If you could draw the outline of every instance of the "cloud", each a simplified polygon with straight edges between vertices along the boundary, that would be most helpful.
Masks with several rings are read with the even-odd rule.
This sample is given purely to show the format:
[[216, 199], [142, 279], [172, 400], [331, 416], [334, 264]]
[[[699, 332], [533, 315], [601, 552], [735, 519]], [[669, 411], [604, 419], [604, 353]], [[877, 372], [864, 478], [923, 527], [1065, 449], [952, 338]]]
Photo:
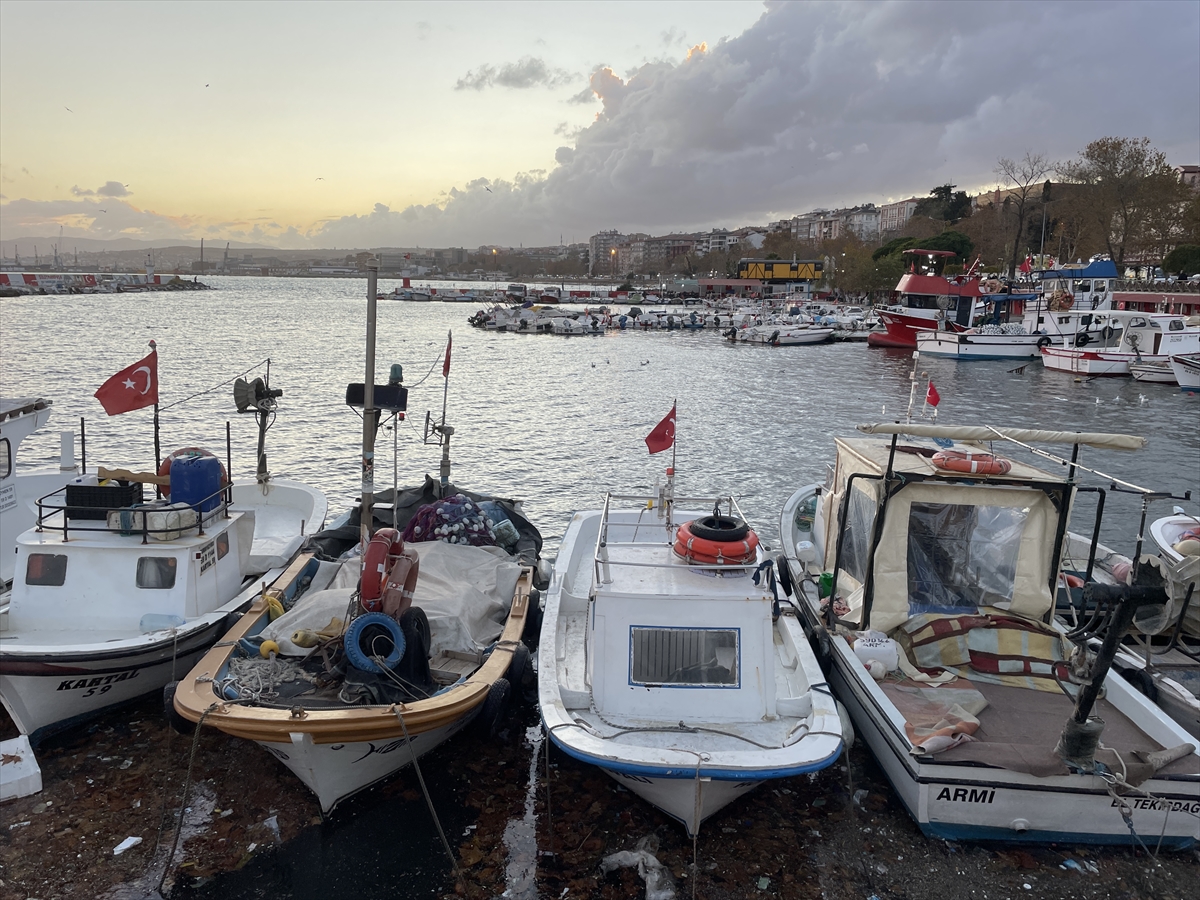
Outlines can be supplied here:
[[[647, 63], [623, 79], [606, 66], [595, 69], [577, 100], [598, 99], [597, 119], [556, 152], [556, 166], [545, 175], [527, 174], [452, 190], [438, 203], [393, 210], [387, 207], [327, 222], [312, 238], [338, 234], [338, 244], [420, 243], [471, 246], [494, 241], [556, 242], [560, 231], [584, 236], [602, 227], [654, 232], [709, 227], [716, 222], [760, 223], [812, 209], [924, 193], [934, 184], [989, 185], [997, 156], [1019, 156], [1027, 147], [1057, 159], [1072, 157], [1090, 140], [1107, 135], [1147, 136], [1175, 162], [1194, 161], [1200, 129], [1200, 62], [1194, 50], [1200, 10], [1194, 3], [1096, 4], [1084, 18], [1070, 2], [1020, 5], [1021, 14], [998, 14], [996, 5], [963, 4], [949, 20], [940, 4], [768, 4], [765, 14], [743, 34], [691, 52], [688, 61]], [[1067, 28], [1073, 37], [1050, 54], [1029, 36], [1062, 33]], [[1005, 47], [1005, 78], [977, 61], [995, 47]], [[1149, 15], [1160, 25], [1151, 32], [1140, 26]], [[1183, 89], [1189, 102], [1170, 102]], [[1105, 111], [1123, 109], [1118, 121]]]
[[196, 224], [192, 217], [164, 215], [150, 210], [141, 210], [124, 200], [108, 199], [102, 201], [90, 199], [43, 201], [20, 198], [0, 204], [0, 228], [4, 233], [18, 236], [57, 233], [60, 227], [67, 236], [103, 239], [126, 237], [153, 239], [173, 237], [185, 237], [191, 234]]
[[673, 26], [660, 33], [660, 40], [663, 45], [667, 47], [683, 44], [686, 40], [686, 32]]
[[98, 196], [118, 198], [132, 195], [125, 185], [119, 182], [110, 180], [100, 187], [94, 190], [80, 188], [77, 184], [70, 189], [71, 194], [77, 197]]
[[569, 84], [576, 80], [577, 76], [562, 69], [552, 67], [539, 57], [526, 56], [514, 63], [506, 63], [498, 67], [485, 63], [457, 80], [455, 90], [472, 90], [481, 91], [490, 87], [504, 87], [516, 89], [527, 89], [537, 87], [555, 88]]

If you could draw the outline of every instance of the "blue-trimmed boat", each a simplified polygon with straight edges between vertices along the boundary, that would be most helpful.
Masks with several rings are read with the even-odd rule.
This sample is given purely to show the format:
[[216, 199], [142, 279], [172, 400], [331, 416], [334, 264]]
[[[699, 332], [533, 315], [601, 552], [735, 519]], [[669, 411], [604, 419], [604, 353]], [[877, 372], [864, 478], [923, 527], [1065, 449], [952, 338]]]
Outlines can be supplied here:
[[565, 533], [546, 597], [539, 653], [539, 711], [553, 743], [568, 755], [601, 768], [621, 784], [682, 823], [694, 835], [704, 820], [763, 781], [817, 771], [831, 765], [842, 752], [844, 737], [839, 712], [794, 608], [776, 598], [771, 564], [731, 498], [675, 498], [670, 469], [667, 485], [655, 497], [607, 495], [602, 509], [577, 512]]

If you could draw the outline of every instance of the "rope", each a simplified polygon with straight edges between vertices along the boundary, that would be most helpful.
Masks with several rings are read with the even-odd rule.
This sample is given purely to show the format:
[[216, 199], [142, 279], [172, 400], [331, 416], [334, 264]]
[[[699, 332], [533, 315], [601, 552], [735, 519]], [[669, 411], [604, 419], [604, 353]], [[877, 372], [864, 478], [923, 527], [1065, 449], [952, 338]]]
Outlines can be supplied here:
[[247, 374], [265, 365], [269, 365], [271, 359], [267, 359], [253, 366], [241, 373], [212, 387], [160, 407], [160, 413], [196, 398], [213, 392], [232, 383], [238, 379], [243, 377]]
[[[457, 882], [462, 888], [464, 895], [466, 892], [466, 883], [445, 835], [428, 790], [420, 768], [415, 748], [409, 735], [401, 709], [401, 705], [393, 705], [392, 710], [400, 723], [412, 758], [412, 763], [429, 810], [446, 853], [449, 859]], [[377, 665], [381, 665], [382, 660], [376, 658]]]
[[193, 775], [194, 765], [203, 724], [208, 715], [217, 708], [218, 704], [213, 702], [202, 714], [197, 722], [193, 737], [184, 789], [178, 816], [172, 847], [157, 888], [160, 893], [168, 875], [171, 871], [184, 823], [184, 817], [190, 793]]

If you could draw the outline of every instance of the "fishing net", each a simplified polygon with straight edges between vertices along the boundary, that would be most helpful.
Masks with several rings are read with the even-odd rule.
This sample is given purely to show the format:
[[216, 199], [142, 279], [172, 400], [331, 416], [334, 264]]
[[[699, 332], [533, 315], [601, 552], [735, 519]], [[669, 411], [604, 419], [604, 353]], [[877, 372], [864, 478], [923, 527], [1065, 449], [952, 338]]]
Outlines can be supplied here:
[[421, 507], [409, 522], [403, 533], [403, 541], [408, 542], [420, 542], [437, 541], [475, 546], [494, 546], [497, 542], [493, 524], [478, 504], [461, 494], [456, 494], [448, 498]]

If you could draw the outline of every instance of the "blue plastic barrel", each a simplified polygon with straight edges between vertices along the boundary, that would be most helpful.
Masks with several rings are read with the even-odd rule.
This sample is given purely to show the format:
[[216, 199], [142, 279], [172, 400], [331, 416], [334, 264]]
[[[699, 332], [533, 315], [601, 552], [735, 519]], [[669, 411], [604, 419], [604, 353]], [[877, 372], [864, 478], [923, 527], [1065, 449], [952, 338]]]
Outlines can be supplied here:
[[221, 501], [221, 463], [217, 458], [209, 456], [196, 456], [194, 457], [177, 457], [172, 462], [170, 470], [170, 490], [172, 503], [187, 503], [203, 513], [217, 508]]

